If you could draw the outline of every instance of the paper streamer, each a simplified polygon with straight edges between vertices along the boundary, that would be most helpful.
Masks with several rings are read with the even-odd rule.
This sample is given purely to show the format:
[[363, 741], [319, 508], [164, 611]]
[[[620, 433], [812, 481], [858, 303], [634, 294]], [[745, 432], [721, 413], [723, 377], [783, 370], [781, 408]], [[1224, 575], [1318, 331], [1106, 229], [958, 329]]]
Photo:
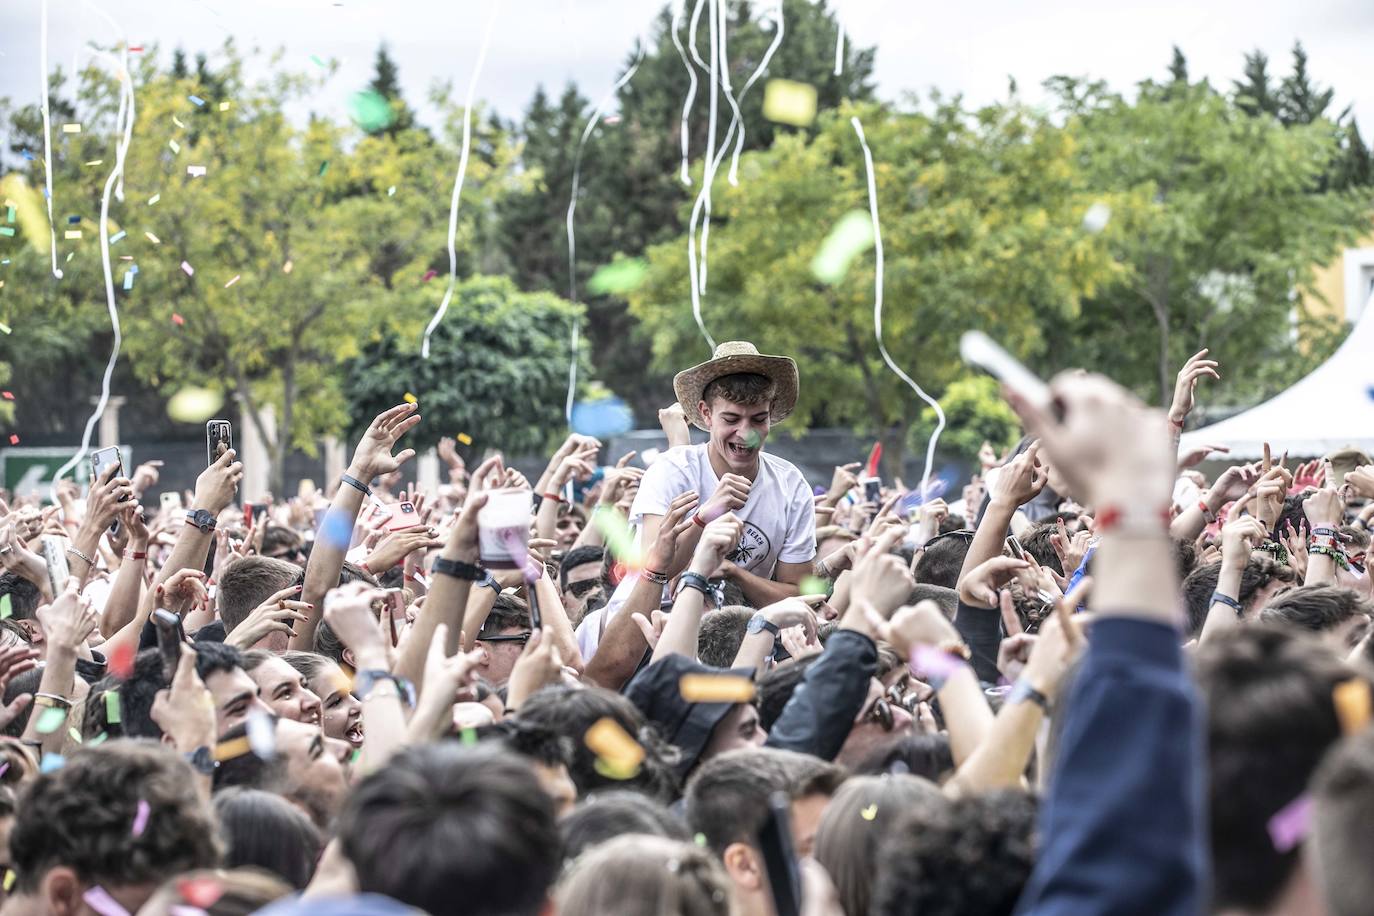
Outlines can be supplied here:
[[711, 57], [709, 65], [701, 58], [696, 46], [695, 37], [703, 4], [703, 0], [698, 0], [690, 25], [689, 46], [691, 55], [698, 65], [706, 67], [709, 71], [711, 89], [708, 120], [708, 139], [704, 165], [704, 175], [703, 186], [697, 197], [689, 223], [688, 244], [689, 279], [691, 290], [693, 315], [699, 329], [712, 353], [717, 345], [704, 324], [701, 309], [701, 289], [697, 259], [696, 225], [706, 203], [714, 177], [714, 171], [718, 97], [718, 62], [717, 5], [716, 0], [704, 0], [710, 4], [709, 19], [710, 27]]
[[842, 75], [844, 59], [844, 50], [845, 32], [843, 20], [839, 16], [839, 2], [837, 0], [832, 6], [836, 17], [837, 27], [837, 39], [833, 75], [837, 76]]
[[470, 79], [465, 100], [464, 123], [460, 159], [452, 194], [448, 230], [449, 278], [446, 291], [439, 307], [426, 328], [423, 336], [421, 352], [422, 358], [428, 359], [431, 335], [446, 313], [456, 287], [456, 235], [459, 204], [471, 147], [471, 133], [472, 111], [477, 83], [485, 61], [500, 4], [492, 2], [483, 37]]
[[[671, 32], [673, 43], [687, 71], [690, 82], [688, 92], [682, 109], [680, 129], [681, 160], [680, 179], [684, 185], [691, 185], [691, 178], [689, 172], [689, 114], [697, 92], [698, 80], [695, 70], [688, 58], [679, 36], [682, 18], [685, 12], [686, 0], [680, 0], [675, 6], [671, 27]], [[697, 9], [702, 1], [698, 0]], [[696, 22], [696, 13], [692, 20]]]
[[[751, 88], [763, 74], [781, 43], [785, 34], [783, 0], [778, 0], [775, 12], [776, 33], [773, 39], [753, 74], [746, 81], [739, 94], [737, 101], [741, 104]], [[743, 120], [739, 116], [739, 109], [736, 105], [736, 114], [726, 135], [725, 146], [729, 146], [731, 134], [738, 128], [728, 180], [733, 187], [738, 184], [738, 167], [745, 140], [745, 128]]]
[[55, 225], [53, 221], [53, 199], [50, 110], [48, 72], [48, 0], [42, 0], [41, 10], [40, 47], [41, 89], [42, 93], [41, 106], [44, 134], [44, 151], [46, 202], [50, 235], [51, 270], [54, 277], [59, 279], [63, 278], [63, 272], [57, 265], [57, 251]]
[[[604, 111], [620, 90], [633, 78], [644, 58], [645, 52], [645, 43], [641, 38], [637, 43], [637, 52], [633, 62], [595, 107], [582, 132], [575, 154], [569, 205], [566, 216], [566, 227], [568, 243], [569, 283], [569, 300], [575, 304], [579, 301], [577, 293], [576, 258], [575, 214], [580, 184], [580, 167], [585, 146]], [[566, 421], [571, 426], [576, 384], [577, 360], [579, 341], [579, 323], [574, 316], [570, 336], [570, 357], [569, 379], [565, 410]]]
[[[125, 35], [117, 74], [120, 82], [121, 97], [116, 119], [116, 135], [123, 134], [116, 147], [116, 162], [105, 184], [102, 196], [99, 228], [102, 263], [108, 310], [114, 337], [111, 353], [104, 372], [99, 400], [84, 429], [81, 446], [71, 459], [54, 473], [50, 492], [52, 500], [56, 503], [56, 484], [88, 454], [92, 433], [108, 404], [112, 377], [122, 346], [122, 336], [114, 289], [114, 281], [110, 256], [109, 209], [111, 194], [118, 185], [121, 199], [125, 159], [131, 139], [136, 110], [132, 80], [128, 66], [128, 36], [109, 15], [97, 7], [92, 7], [109, 22], [116, 33]], [[101, 55], [112, 61], [108, 55]]]
[[880, 354], [891, 371], [908, 384], [917, 395], [935, 410], [937, 417], [937, 425], [929, 441], [921, 483], [920, 492], [926, 493], [935, 452], [939, 437], [945, 426], [945, 415], [938, 401], [930, 396], [909, 376], [892, 359], [885, 346], [882, 333], [882, 318], [884, 267], [884, 254], [878, 208], [878, 201], [873, 160], [859, 117], [851, 117], [851, 124], [855, 130], [863, 151], [867, 176], [867, 184], [874, 239], [875, 259], [875, 294], [874, 317], [875, 337]]
[[[718, 70], [722, 93], [732, 110], [732, 121], [713, 163], [708, 164], [710, 168], [710, 177], [705, 183], [706, 198], [702, 218], [700, 286], [702, 294], [706, 293], [708, 260], [707, 255], [712, 207], [711, 195], [714, 179], [725, 151], [729, 148], [731, 135], [736, 125], [742, 125], [740, 109], [733, 94], [729, 73], [729, 60], [727, 48], [727, 12], [724, 0], [716, 0], [718, 44], [717, 56], [719, 61]], [[730, 185], [738, 185], [737, 178], [730, 176]]]

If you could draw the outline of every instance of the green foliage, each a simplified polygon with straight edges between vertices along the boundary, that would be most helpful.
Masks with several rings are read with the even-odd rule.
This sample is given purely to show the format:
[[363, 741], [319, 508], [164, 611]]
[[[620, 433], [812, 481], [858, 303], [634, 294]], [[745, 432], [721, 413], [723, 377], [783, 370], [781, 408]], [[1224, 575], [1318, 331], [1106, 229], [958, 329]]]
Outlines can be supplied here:
[[[987, 375], [968, 375], [955, 380], [946, 387], [939, 401], [948, 422], [939, 442], [940, 454], [955, 456], [974, 465], [981, 445], [988, 441], [1000, 455], [1016, 443], [1020, 435], [1020, 422], [1001, 395], [998, 383]], [[933, 408], [925, 407], [908, 440], [908, 446], [915, 451], [923, 451], [936, 426], [937, 419]]]
[[[400, 402], [406, 393], [416, 393], [426, 427], [436, 436], [465, 433], [473, 438], [475, 449], [493, 448], [524, 455], [547, 446], [549, 437], [562, 428], [569, 363], [569, 336], [574, 322], [583, 322], [582, 309], [548, 293], [522, 293], [508, 278], [477, 276], [459, 284], [449, 310], [431, 338], [430, 360], [420, 358], [417, 339], [389, 334], [370, 344], [348, 364], [343, 396], [352, 407], [353, 436], [359, 435], [373, 416]], [[584, 378], [588, 368], [584, 358], [580, 371]]]

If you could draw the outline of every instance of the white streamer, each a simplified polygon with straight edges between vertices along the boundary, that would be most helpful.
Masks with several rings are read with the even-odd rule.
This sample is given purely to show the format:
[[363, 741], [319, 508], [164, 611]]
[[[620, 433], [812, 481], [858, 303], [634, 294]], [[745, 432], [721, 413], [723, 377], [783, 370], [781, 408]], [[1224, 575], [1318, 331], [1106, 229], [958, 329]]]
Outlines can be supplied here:
[[[708, 162], [709, 174], [705, 186], [705, 204], [702, 218], [700, 287], [703, 295], [706, 291], [708, 262], [707, 254], [712, 208], [711, 190], [722, 158], [730, 143], [730, 135], [728, 131], [713, 161]], [[731, 90], [726, 37], [726, 26], [727, 12], [724, 0], [715, 0], [718, 13], [718, 54], [712, 57], [719, 60], [718, 72], [722, 91], [733, 112], [731, 124], [742, 123], [740, 110]], [[731, 184], [738, 184], [735, 179]]]
[[851, 121], [863, 150], [867, 177], [867, 185], [874, 236], [875, 256], [875, 294], [874, 317], [875, 336], [880, 354], [891, 371], [908, 384], [918, 396], [935, 410], [937, 417], [937, 426], [929, 441], [921, 483], [920, 493], [924, 496], [927, 492], [932, 464], [939, 437], [945, 426], [945, 415], [938, 401], [930, 396], [909, 376], [892, 359], [885, 346], [882, 333], [882, 316], [884, 273], [884, 255], [878, 209], [878, 202], [873, 160], [859, 117], [852, 117]]
[[456, 285], [456, 241], [457, 219], [461, 193], [470, 152], [472, 111], [477, 83], [485, 61], [500, 3], [492, 2], [481, 45], [472, 71], [465, 101], [464, 122], [460, 160], [452, 194], [448, 230], [449, 278], [446, 291], [439, 307], [429, 323], [423, 335], [421, 353], [424, 359], [429, 359], [430, 337], [448, 310]]
[[[709, 207], [708, 201], [714, 176], [718, 101], [718, 56], [719, 48], [717, 0], [698, 0], [692, 19], [689, 46], [692, 57], [698, 64], [709, 70], [711, 91], [709, 108], [707, 149], [704, 161], [704, 181], [696, 201], [689, 227], [689, 274], [694, 318], [709, 347], [714, 351], [715, 343], [705, 326], [701, 311], [701, 294], [705, 285], [700, 283], [696, 249], [696, 224], [703, 207]], [[696, 32], [703, 3], [709, 3], [710, 64], [703, 61], [696, 47]]]
[[[101, 54], [103, 58], [117, 64], [121, 91], [120, 104], [116, 119], [116, 135], [122, 134], [116, 145], [116, 162], [105, 184], [102, 197], [99, 229], [106, 298], [114, 338], [111, 353], [104, 371], [100, 396], [94, 411], [86, 423], [80, 448], [74, 456], [54, 473], [50, 496], [56, 504], [56, 484], [83, 459], [89, 450], [91, 435], [108, 404], [112, 377], [122, 346], [122, 336], [118, 310], [116, 304], [109, 244], [108, 218], [111, 194], [117, 188], [121, 200], [126, 156], [130, 144], [136, 112], [132, 79], [128, 66], [128, 40], [126, 34], [122, 46], [121, 56], [117, 62], [111, 55]], [[124, 32], [107, 13], [97, 7], [92, 7], [110, 22], [117, 34]]]
[[845, 32], [843, 20], [838, 15], [838, 2], [835, 6], [835, 12], [837, 24], [837, 39], [833, 75], [840, 76], [843, 70]]
[[[782, 42], [784, 35], [784, 17], [783, 0], [778, 0], [776, 11], [776, 32], [758, 67], [745, 83], [738, 96], [738, 102], [742, 103], [749, 90], [762, 75]], [[738, 107], [736, 107], [736, 114], [726, 135], [724, 146], [729, 146], [731, 137], [738, 125], [738, 131], [728, 180], [732, 186], [738, 186], [738, 167], [745, 140], [745, 126], [742, 118], [738, 117]]]
[[689, 115], [697, 91], [698, 79], [694, 68], [688, 60], [685, 50], [679, 37], [679, 30], [686, 5], [686, 0], [681, 0], [675, 6], [671, 29], [673, 43], [688, 73], [690, 85], [682, 110], [680, 129], [681, 161], [680, 178], [684, 185], [691, 185], [689, 169]]
[[[645, 56], [645, 42], [641, 39], [637, 44], [637, 52], [633, 63], [596, 105], [580, 137], [575, 156], [569, 205], [566, 216], [566, 226], [568, 241], [569, 285], [569, 300], [574, 303], [578, 303], [576, 268], [575, 214], [580, 185], [580, 167], [585, 146], [606, 108], [616, 97], [619, 91], [633, 78]], [[567, 421], [571, 426], [571, 414], [575, 393], [579, 331], [578, 322], [574, 317], [570, 341], [571, 359], [569, 374], [569, 385], [565, 410]]]
[[57, 250], [53, 209], [53, 194], [49, 89], [48, 76], [48, 0], [43, 0], [41, 8], [40, 49], [41, 87], [42, 91], [41, 106], [44, 132], [45, 197], [50, 229], [50, 246], [51, 270], [54, 277], [60, 280], [65, 274], [57, 265]]

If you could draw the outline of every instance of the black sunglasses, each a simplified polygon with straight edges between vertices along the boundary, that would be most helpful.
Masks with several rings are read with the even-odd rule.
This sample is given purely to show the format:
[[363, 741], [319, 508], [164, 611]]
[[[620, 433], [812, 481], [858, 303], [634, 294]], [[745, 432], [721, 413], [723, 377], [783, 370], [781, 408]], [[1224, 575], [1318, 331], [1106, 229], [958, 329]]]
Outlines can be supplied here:
[[864, 717], [863, 722], [874, 721], [880, 724], [884, 731], [891, 732], [894, 726], [894, 719], [891, 707], [885, 698], [879, 696], [874, 702], [868, 713]]
[[940, 534], [927, 541], [924, 546], [927, 550], [935, 544], [943, 539], [950, 538], [957, 538], [968, 543], [972, 541], [976, 533], [973, 529], [958, 529]]
[[517, 634], [484, 636], [479, 635], [476, 640], [478, 642], [499, 643], [506, 642], [511, 642], [523, 644], [527, 643], [532, 634], [529, 631]]
[[580, 598], [592, 591], [601, 584], [599, 579], [589, 579], [568, 583], [563, 590], [575, 598]]

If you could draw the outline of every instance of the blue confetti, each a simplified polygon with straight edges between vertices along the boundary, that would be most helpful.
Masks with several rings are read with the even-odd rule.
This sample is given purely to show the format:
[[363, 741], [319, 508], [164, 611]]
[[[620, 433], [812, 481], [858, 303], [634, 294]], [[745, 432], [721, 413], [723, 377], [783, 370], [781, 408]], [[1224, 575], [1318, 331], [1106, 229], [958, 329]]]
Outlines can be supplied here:
[[578, 403], [574, 405], [571, 416], [571, 428], [577, 433], [601, 439], [622, 434], [633, 428], [633, 414], [623, 400], [615, 397], [609, 397], [603, 399]]
[[126, 272], [123, 278], [123, 289], [127, 291], [131, 290], [133, 287], [136, 269], [131, 269]]
[[1372, 399], [1374, 399], [1374, 385], [1368, 386], [1367, 392], [1368, 396]]
[[41, 773], [50, 773], [62, 768], [65, 764], [65, 759], [62, 755], [53, 753], [54, 754], [44, 754], [42, 760], [40, 769]]
[[35, 156], [26, 148], [21, 150], [21, 154], [24, 159], [31, 161], [35, 160]]
[[316, 538], [323, 540], [331, 546], [341, 549], [347, 549], [351, 542], [353, 531], [353, 524], [347, 514], [330, 510], [326, 515]]
[[202, 107], [205, 103], [204, 100], [194, 95], [189, 95], [188, 98], [190, 101], [198, 107]]
[[79, 224], [82, 218], [78, 215], [73, 215], [68, 217], [68, 224]]
[[109, 243], [110, 245], [114, 245], [121, 240], [126, 237], [126, 232], [122, 230], [110, 238]]

